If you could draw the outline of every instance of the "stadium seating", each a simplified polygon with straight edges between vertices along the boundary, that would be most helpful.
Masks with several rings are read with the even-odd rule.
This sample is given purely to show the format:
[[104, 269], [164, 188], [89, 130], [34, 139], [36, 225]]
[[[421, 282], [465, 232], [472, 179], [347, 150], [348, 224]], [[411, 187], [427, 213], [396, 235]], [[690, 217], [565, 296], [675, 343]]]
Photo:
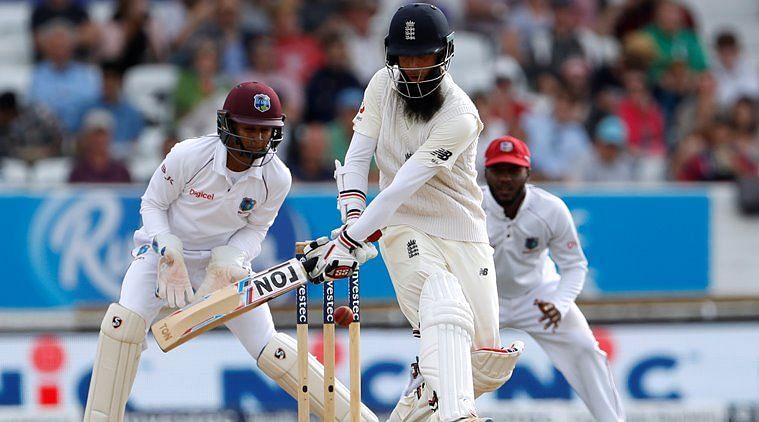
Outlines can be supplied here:
[[173, 119], [174, 109], [171, 97], [178, 75], [178, 69], [172, 64], [148, 64], [133, 67], [126, 73], [124, 81], [124, 92], [127, 97], [143, 114], [149, 124], [159, 124], [168, 123]]

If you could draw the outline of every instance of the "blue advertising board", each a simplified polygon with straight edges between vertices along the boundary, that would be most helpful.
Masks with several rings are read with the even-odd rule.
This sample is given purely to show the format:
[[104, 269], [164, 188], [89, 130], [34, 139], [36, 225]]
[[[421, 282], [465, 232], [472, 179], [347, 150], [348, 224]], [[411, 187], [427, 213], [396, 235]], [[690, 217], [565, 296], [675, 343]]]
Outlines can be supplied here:
[[[67, 188], [53, 192], [15, 190], [0, 193], [0, 229], [5, 236], [0, 252], [6, 273], [3, 279], [3, 293], [0, 297], [0, 308], [58, 308], [109, 303], [118, 298], [122, 277], [131, 260], [132, 234], [139, 226], [139, 189], [86, 188], [82, 189]], [[704, 292], [709, 283], [709, 199], [706, 192], [641, 192], [634, 194], [614, 194], [594, 192], [567, 192], [562, 195], [572, 211], [591, 267], [588, 289], [599, 294], [614, 294], [660, 292]], [[291, 258], [295, 241], [326, 235], [340, 223], [331, 189], [295, 190], [286, 201], [265, 242], [262, 254], [253, 264], [260, 269]], [[375, 259], [362, 267], [362, 295], [365, 300], [390, 300], [395, 295], [381, 259]]]

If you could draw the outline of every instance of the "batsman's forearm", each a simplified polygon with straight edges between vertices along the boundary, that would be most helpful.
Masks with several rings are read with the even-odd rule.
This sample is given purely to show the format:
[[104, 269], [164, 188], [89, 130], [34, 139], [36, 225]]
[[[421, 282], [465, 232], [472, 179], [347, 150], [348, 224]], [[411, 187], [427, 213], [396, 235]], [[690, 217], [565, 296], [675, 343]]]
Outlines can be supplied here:
[[368, 188], [368, 176], [372, 159], [377, 145], [377, 140], [354, 131], [349, 148], [345, 156], [344, 163], [340, 171], [342, 175], [341, 179], [338, 184], [338, 190], [357, 190], [366, 193]]
[[405, 202], [422, 186], [437, 173], [440, 167], [428, 167], [410, 158], [399, 170], [392, 183], [386, 188], [372, 201], [358, 220], [348, 228], [347, 233], [352, 239], [366, 239], [377, 230], [383, 228], [391, 217], [401, 205]]

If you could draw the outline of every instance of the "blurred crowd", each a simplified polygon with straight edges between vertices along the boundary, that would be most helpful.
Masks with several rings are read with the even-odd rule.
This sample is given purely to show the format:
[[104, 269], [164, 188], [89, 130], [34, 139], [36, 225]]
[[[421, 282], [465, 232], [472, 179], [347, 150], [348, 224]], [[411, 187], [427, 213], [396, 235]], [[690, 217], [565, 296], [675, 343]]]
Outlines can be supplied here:
[[[114, 0], [105, 19], [93, 19], [89, 1], [41, 0], [30, 6], [29, 30], [33, 40], [33, 70], [27, 91], [0, 93], [0, 158], [30, 166], [64, 162], [64, 182], [144, 182], [175, 142], [216, 131], [216, 110], [233, 84], [249, 80], [266, 82], [280, 94], [287, 116], [286, 139], [278, 152], [300, 182], [331, 180], [335, 158], [343, 158], [352, 134], [352, 120], [361, 102], [364, 85], [384, 65], [383, 40], [390, 16], [401, 0], [161, 0]], [[486, 68], [488, 85], [469, 90], [485, 125], [480, 141], [482, 153], [490, 140], [507, 133], [525, 139], [533, 153], [533, 179], [552, 181], [701, 181], [732, 180], [759, 176], [759, 140], [758, 123], [759, 74], [746, 58], [742, 41], [732, 29], [721, 30], [711, 39], [702, 39], [692, 10], [675, 0], [450, 0], [430, 1], [443, 9], [458, 34], [477, 34], [493, 53], [492, 67]], [[161, 113], [129, 100], [170, 74], [168, 92], [155, 94]], [[137, 80], [141, 71], [147, 84], [126, 86], [126, 78]]]

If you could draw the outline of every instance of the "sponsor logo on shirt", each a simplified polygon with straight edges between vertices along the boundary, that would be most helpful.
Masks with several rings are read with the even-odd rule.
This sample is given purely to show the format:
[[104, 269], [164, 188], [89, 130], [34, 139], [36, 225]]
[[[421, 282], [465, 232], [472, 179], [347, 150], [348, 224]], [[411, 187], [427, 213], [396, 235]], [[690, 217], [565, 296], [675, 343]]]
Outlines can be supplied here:
[[191, 188], [189, 192], [189, 194], [197, 198], [199, 198], [209, 200], [213, 200], [215, 194], [213, 193], [208, 193], [200, 191], [197, 191]]
[[[442, 161], [446, 161], [452, 156], [452, 152], [443, 148], [438, 149], [430, 152], [430, 154], [439, 159]], [[434, 160], [433, 158], [433, 162], [437, 162]]]
[[481, 276], [487, 276], [489, 271], [487, 267], [482, 267], [481, 269], [480, 267], [479, 274]]
[[164, 178], [167, 181], [171, 184], [173, 185], [174, 180], [173, 177], [167, 174], [167, 169], [165, 164], [162, 164], [161, 169], [162, 173], [165, 175]]

